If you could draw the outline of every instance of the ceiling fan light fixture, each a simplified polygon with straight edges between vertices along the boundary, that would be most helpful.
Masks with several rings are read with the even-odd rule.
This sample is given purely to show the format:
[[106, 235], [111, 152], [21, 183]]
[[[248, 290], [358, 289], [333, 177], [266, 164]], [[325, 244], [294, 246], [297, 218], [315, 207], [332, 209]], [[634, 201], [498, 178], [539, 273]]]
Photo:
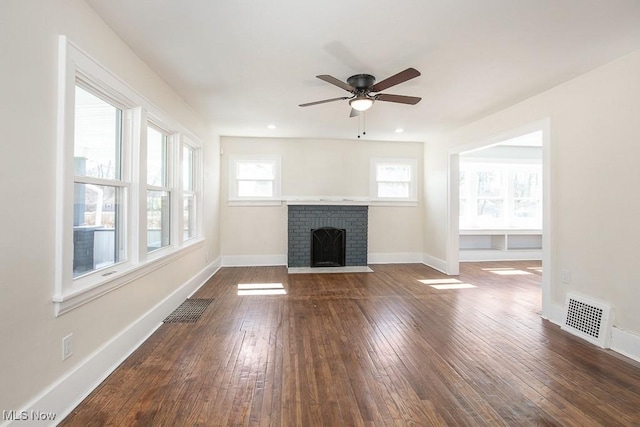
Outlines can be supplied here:
[[359, 96], [349, 101], [350, 106], [354, 109], [358, 111], [365, 111], [369, 109], [373, 104], [374, 100], [368, 97], [364, 96]]

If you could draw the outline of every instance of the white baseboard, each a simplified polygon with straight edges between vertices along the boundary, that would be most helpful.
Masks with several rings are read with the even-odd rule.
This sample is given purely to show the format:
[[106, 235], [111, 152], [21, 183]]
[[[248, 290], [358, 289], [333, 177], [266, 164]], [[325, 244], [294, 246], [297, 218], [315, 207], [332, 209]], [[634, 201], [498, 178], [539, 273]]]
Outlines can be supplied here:
[[55, 425], [63, 419], [159, 327], [163, 319], [205, 283], [211, 277], [217, 272], [221, 265], [220, 257], [190, 279], [171, 294], [84, 360], [80, 365], [65, 375], [27, 404], [25, 408], [18, 413], [31, 414], [44, 411], [57, 414], [54, 422], [37, 421], [33, 419], [10, 421], [1, 426], [17, 425], [22, 426], [38, 425]]
[[422, 263], [436, 270], [446, 274], [450, 274], [447, 271], [447, 261], [431, 256], [427, 254], [422, 254]]
[[611, 350], [615, 351], [640, 363], [640, 336], [615, 327], [613, 327], [612, 331]]
[[424, 264], [443, 273], [447, 274], [447, 265], [446, 261], [421, 253], [368, 253], [368, 264], [383, 264], [406, 263], [419, 263]]
[[286, 266], [288, 262], [287, 255], [285, 254], [274, 254], [270, 255], [228, 255], [222, 257], [222, 266], [227, 267], [254, 266], [278, 266], [282, 265]]
[[386, 264], [409, 263], [422, 263], [423, 258], [421, 253], [368, 253], [367, 260], [368, 264]]
[[550, 317], [546, 319], [559, 326], [563, 326], [562, 325], [564, 321], [565, 313], [565, 309], [563, 305], [553, 304], [551, 304], [551, 310]]

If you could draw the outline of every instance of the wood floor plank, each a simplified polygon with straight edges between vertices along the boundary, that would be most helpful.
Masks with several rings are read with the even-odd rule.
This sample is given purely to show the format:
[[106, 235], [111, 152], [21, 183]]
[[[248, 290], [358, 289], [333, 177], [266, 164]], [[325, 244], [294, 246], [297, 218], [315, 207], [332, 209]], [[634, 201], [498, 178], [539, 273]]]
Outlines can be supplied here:
[[[640, 364], [615, 353], [595, 347], [540, 318], [541, 292], [541, 267], [539, 262], [464, 263], [458, 279], [474, 288], [438, 290], [420, 281], [452, 279], [421, 264], [373, 265], [374, 273], [314, 274], [288, 274], [284, 267], [221, 268], [193, 297], [214, 299], [196, 324], [164, 324], [62, 422], [63, 426], [142, 425], [157, 426], [423, 426], [529, 425], [552, 426], [640, 426]], [[281, 283], [286, 295], [238, 295], [238, 284]]]

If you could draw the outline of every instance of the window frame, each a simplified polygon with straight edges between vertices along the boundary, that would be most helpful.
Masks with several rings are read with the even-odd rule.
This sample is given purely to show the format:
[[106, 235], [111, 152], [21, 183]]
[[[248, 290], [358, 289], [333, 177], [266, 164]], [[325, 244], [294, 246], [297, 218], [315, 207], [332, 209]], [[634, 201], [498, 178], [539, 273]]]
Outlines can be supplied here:
[[[370, 158], [370, 199], [374, 201], [397, 204], [398, 203], [411, 203], [412, 205], [418, 202], [418, 159], [414, 158]], [[388, 181], [378, 180], [377, 169], [379, 165], [401, 165], [410, 167], [410, 180], [408, 181], [409, 189], [407, 197], [387, 197], [379, 196], [379, 184]]]
[[[202, 147], [198, 139], [173, 119], [165, 114], [121, 80], [89, 56], [64, 36], [59, 36], [57, 144], [55, 278], [52, 299], [55, 315], [59, 316], [134, 280], [162, 266], [191, 251], [202, 247], [203, 241], [201, 219], [202, 197], [198, 196], [196, 200], [196, 209], [198, 220], [195, 237], [185, 242], [180, 238], [180, 221], [173, 221], [170, 233], [174, 244], [148, 254], [146, 250], [146, 191], [147, 187], [146, 152], [146, 126], [151, 123], [167, 132], [171, 140], [172, 159], [169, 181], [173, 200], [171, 211], [172, 218], [178, 218], [182, 197], [182, 188], [179, 177], [181, 166], [178, 149], [187, 138], [194, 151], [196, 162], [202, 162]], [[123, 232], [126, 239], [122, 245], [127, 257], [116, 263], [73, 278], [73, 210], [75, 182], [105, 185], [105, 179], [86, 177], [76, 180], [74, 158], [75, 89], [77, 85], [122, 110], [121, 181], [116, 182], [122, 190]], [[193, 174], [197, 195], [201, 192], [202, 166], [198, 163]], [[112, 185], [112, 181], [107, 179], [107, 185]]]
[[[178, 145], [179, 153], [180, 173], [179, 178], [180, 200], [176, 202], [179, 213], [177, 218], [178, 220], [178, 242], [182, 243], [192, 241], [196, 239], [201, 235], [202, 225], [202, 199], [201, 195], [202, 191], [201, 179], [197, 179], [202, 175], [201, 163], [202, 162], [201, 153], [201, 149], [192, 141], [187, 137], [182, 137]], [[193, 235], [184, 237], [184, 201], [186, 195], [193, 198], [195, 207], [193, 207], [195, 218], [190, 218], [190, 222], [193, 226]], [[185, 188], [184, 177], [184, 150], [189, 149], [192, 155], [191, 164], [191, 188]]]
[[[251, 204], [262, 204], [266, 205], [273, 204], [280, 204], [282, 200], [281, 189], [281, 156], [275, 155], [230, 155], [228, 165], [228, 181], [229, 186], [228, 199], [229, 203], [240, 203], [247, 202]], [[243, 180], [237, 176], [238, 163], [270, 163], [273, 167], [274, 175], [272, 179], [256, 180], [251, 181], [268, 181], [273, 183], [272, 188], [273, 192], [271, 196], [243, 196], [239, 195], [239, 182]]]
[[[145, 136], [147, 167], [145, 178], [145, 209], [146, 215], [141, 215], [141, 223], [143, 218], [145, 219], [144, 226], [146, 233], [144, 237], [147, 257], [153, 257], [160, 253], [169, 249], [176, 243], [175, 220], [175, 192], [176, 145], [179, 135], [173, 133], [164, 126], [159, 124], [159, 120], [149, 116], [146, 122]], [[168, 200], [169, 206], [167, 210], [168, 218], [167, 244], [153, 249], [150, 249], [148, 238], [148, 215], [149, 211], [148, 206], [148, 200], [149, 192], [163, 192], [168, 194]], [[148, 131], [150, 127], [161, 134], [164, 142], [163, 165], [163, 172], [162, 183], [158, 185], [148, 183], [148, 157], [149, 149], [148, 145], [149, 139]], [[163, 237], [163, 229], [160, 229], [162, 243]], [[180, 164], [177, 169], [181, 168]]]
[[[131, 185], [131, 177], [129, 173], [129, 156], [124, 156], [125, 149], [130, 143], [130, 133], [128, 127], [128, 118], [131, 112], [126, 100], [121, 97], [114, 96], [113, 92], [104, 90], [104, 88], [92, 81], [91, 77], [79, 72], [73, 84], [73, 103], [72, 107], [74, 118], [76, 105], [75, 100], [76, 91], [78, 87], [120, 111], [118, 145], [116, 149], [117, 175], [112, 178], [97, 177], [88, 175], [78, 175], [75, 171], [75, 139], [72, 148], [73, 154], [73, 198], [75, 204], [75, 184], [94, 186], [114, 187], [119, 192], [118, 200], [120, 204], [117, 211], [119, 227], [114, 228], [114, 239], [119, 258], [114, 263], [76, 275], [72, 272], [72, 276], [74, 281], [121, 263], [126, 263], [129, 255], [128, 246], [128, 229], [130, 225], [126, 213], [127, 199]], [[75, 120], [73, 133], [75, 138]]]

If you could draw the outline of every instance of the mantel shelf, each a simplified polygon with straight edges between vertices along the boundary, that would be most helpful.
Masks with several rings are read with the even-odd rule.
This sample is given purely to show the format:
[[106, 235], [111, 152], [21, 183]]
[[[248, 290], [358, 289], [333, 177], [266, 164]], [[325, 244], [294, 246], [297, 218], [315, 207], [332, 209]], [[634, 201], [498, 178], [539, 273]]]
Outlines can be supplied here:
[[326, 197], [320, 197], [316, 198], [297, 198], [285, 199], [284, 202], [288, 205], [341, 205], [364, 206], [368, 206], [372, 203], [368, 199], [352, 198]]

